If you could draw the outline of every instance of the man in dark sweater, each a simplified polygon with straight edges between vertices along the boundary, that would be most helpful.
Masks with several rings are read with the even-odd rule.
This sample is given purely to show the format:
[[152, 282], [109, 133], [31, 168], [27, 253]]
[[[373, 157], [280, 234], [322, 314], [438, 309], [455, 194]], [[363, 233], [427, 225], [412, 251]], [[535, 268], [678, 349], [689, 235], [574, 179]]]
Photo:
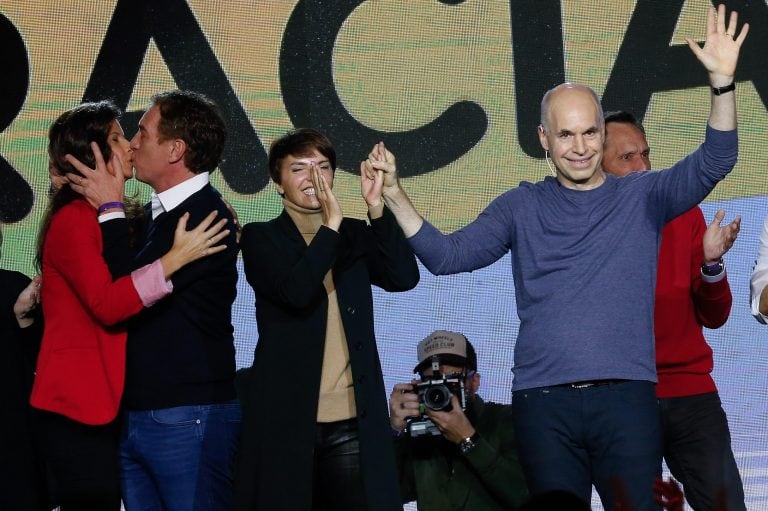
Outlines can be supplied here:
[[[235, 228], [226, 237], [227, 249], [186, 266], [172, 276], [173, 294], [129, 320], [125, 386], [122, 402], [124, 410], [120, 449], [123, 500], [127, 509], [206, 510], [228, 510], [232, 508], [232, 469], [240, 431], [240, 409], [234, 389], [235, 359], [230, 309], [235, 298], [237, 277]], [[216, 105], [203, 95], [187, 91], [172, 91], [155, 95], [149, 108], [140, 121], [138, 131], [131, 141], [132, 159], [137, 179], [153, 187], [152, 200], [145, 208], [147, 216], [144, 236], [138, 239], [139, 253], [126, 255], [126, 250], [116, 250], [126, 229], [116, 229], [109, 215], [124, 219], [122, 211], [111, 212], [115, 191], [123, 189], [104, 180], [104, 173], [87, 173], [87, 178], [72, 184], [75, 189], [104, 206], [100, 208], [106, 258], [115, 266], [132, 270], [154, 260], [171, 249], [178, 220], [188, 214], [188, 228], [193, 228], [215, 210], [233, 226], [233, 214], [209, 181], [209, 175], [219, 165], [226, 138], [226, 127]]]
[[706, 41], [703, 48], [688, 38], [689, 47], [708, 72], [711, 89], [711, 110], [703, 146], [667, 171], [633, 174], [620, 179], [605, 173], [602, 168], [604, 129], [602, 109], [594, 91], [582, 85], [565, 83], [544, 95], [539, 138], [548, 160], [550, 154], [555, 175], [537, 183], [524, 183], [495, 199], [472, 223], [450, 235], [444, 235], [420, 216], [399, 184], [393, 154], [377, 146], [362, 165], [363, 172], [385, 171], [383, 196], [422, 263], [434, 274], [451, 274], [486, 267], [511, 251], [516, 299], [520, 327], [515, 346], [513, 400], [515, 429], [518, 451], [531, 493], [566, 489], [589, 503], [593, 484], [606, 510], [615, 509], [618, 485], [624, 486], [629, 506], [638, 511], [659, 509], [653, 498], [653, 482], [661, 473], [661, 437], [654, 387], [656, 379], [653, 338], [653, 300], [659, 235], [665, 223], [698, 204], [735, 165], [737, 153], [736, 113], [733, 83], [737, 59], [749, 26], [738, 30], [735, 12], [728, 19], [723, 5], [708, 12]]
[[[126, 411], [121, 443], [121, 464], [124, 500], [128, 509], [146, 509], [161, 505], [165, 509], [230, 510], [232, 494], [232, 467], [238, 441], [240, 415], [234, 388], [235, 359], [231, 307], [236, 295], [237, 272], [236, 268], [237, 246], [233, 232], [228, 237], [226, 250], [191, 264], [173, 276], [174, 291], [171, 296], [135, 317], [129, 326], [125, 391], [123, 401]], [[172, 246], [177, 220], [185, 213], [190, 214], [188, 226], [193, 227], [214, 210], [232, 224], [233, 218], [219, 194], [209, 183], [209, 175], [219, 163], [226, 138], [226, 129], [222, 118], [214, 104], [202, 95], [184, 91], [174, 91], [154, 96], [150, 108], [141, 119], [138, 132], [131, 141], [136, 178], [154, 188], [144, 244], [133, 263], [139, 267], [159, 257]]]

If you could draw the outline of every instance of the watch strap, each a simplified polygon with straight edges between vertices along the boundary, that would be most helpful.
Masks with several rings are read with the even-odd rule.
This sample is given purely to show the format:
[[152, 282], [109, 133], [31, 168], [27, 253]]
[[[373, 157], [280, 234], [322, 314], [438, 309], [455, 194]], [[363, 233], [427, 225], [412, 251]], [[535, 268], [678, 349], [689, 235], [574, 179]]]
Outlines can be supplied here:
[[711, 89], [713, 94], [718, 96], [725, 93], [730, 92], [735, 90], [735, 82], [736, 81], [732, 82], [728, 85], [721, 87], [712, 87]]
[[476, 432], [471, 436], [463, 439], [458, 445], [460, 452], [465, 455], [472, 451], [476, 446], [479, 439], [479, 434], [480, 433]]
[[720, 260], [713, 264], [709, 265], [702, 263], [701, 270], [704, 275], [713, 277], [719, 275], [723, 272], [724, 268], [724, 263], [721, 257]]

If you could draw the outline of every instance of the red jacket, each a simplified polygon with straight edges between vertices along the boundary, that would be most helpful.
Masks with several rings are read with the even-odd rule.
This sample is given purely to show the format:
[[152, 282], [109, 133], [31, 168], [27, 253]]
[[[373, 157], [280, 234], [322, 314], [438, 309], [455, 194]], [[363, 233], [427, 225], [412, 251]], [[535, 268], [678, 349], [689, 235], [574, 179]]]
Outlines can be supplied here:
[[41, 300], [45, 325], [31, 400], [34, 407], [63, 415], [80, 422], [93, 425], [106, 424], [116, 417], [124, 386], [126, 331], [120, 322], [140, 311], [144, 307], [129, 275], [114, 281], [102, 256], [102, 238], [95, 210], [84, 200], [78, 199], [62, 208], [53, 218], [45, 239], [43, 255]]
[[655, 305], [655, 328], [658, 381], [656, 391], [659, 398], [687, 396], [717, 391], [710, 374], [713, 368], [713, 353], [703, 336], [702, 327], [718, 328], [727, 321], [732, 303], [731, 291], [726, 277], [715, 283], [703, 282], [701, 274], [703, 251], [702, 242], [706, 224], [701, 210], [696, 207], [667, 224], [663, 231], [658, 266]]

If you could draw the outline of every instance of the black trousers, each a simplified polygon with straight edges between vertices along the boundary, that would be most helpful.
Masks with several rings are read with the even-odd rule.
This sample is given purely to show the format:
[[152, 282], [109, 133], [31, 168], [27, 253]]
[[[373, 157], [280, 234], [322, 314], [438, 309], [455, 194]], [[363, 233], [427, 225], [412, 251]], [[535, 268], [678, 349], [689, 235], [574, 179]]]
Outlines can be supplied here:
[[360, 453], [357, 420], [353, 419], [329, 423], [318, 423], [316, 432], [314, 465], [313, 498], [313, 511], [365, 511], [367, 507], [366, 495], [360, 467]]
[[42, 453], [48, 477], [48, 490], [54, 505], [59, 505], [62, 511], [119, 511], [121, 506], [118, 453], [119, 431], [118, 421], [98, 426], [86, 425], [55, 413], [37, 411], [35, 419], [42, 448]]
[[7, 407], [0, 405], [0, 475], [0, 510], [42, 511], [49, 508], [45, 486], [44, 469], [33, 432], [31, 419], [32, 409], [27, 405], [22, 405]]
[[662, 417], [664, 445], [664, 457], [673, 476], [682, 483], [686, 499], [691, 508], [697, 511], [708, 511], [718, 508], [718, 499], [722, 498], [728, 511], [746, 511], [743, 483], [732, 450], [728, 421], [717, 392], [697, 395], [663, 399], [659, 400]]

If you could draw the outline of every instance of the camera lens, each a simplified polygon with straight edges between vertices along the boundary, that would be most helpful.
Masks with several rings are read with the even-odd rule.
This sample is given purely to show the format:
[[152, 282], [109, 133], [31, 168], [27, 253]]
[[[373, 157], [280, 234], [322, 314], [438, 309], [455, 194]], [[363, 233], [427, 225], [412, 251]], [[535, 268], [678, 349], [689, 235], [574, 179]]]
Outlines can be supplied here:
[[451, 397], [452, 395], [449, 389], [444, 385], [434, 385], [425, 390], [423, 397], [424, 404], [427, 408], [438, 411], [449, 411], [451, 408]]

